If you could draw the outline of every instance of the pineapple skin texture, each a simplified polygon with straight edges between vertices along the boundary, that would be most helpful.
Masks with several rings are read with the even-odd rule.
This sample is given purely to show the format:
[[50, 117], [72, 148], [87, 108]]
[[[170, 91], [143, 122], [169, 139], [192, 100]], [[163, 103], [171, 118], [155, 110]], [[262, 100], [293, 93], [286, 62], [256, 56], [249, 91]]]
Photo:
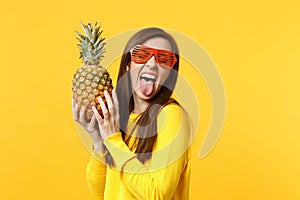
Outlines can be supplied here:
[[96, 65], [89, 65], [83, 64], [83, 66], [79, 68], [76, 72], [73, 77], [72, 84], [73, 102], [79, 105], [79, 110], [84, 106], [86, 109], [85, 117], [88, 122], [91, 120], [93, 113], [92, 106], [95, 106], [101, 116], [103, 117], [102, 111], [98, 100], [99, 95], [103, 100], [107, 106], [106, 100], [104, 96], [104, 91], [107, 90], [111, 97], [113, 88], [112, 81], [109, 74], [106, 69], [100, 66]]

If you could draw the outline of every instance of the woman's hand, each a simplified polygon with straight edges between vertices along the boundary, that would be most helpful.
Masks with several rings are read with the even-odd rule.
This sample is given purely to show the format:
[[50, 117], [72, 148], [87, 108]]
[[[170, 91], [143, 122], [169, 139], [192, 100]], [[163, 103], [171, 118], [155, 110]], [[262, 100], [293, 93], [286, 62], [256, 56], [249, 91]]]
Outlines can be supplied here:
[[115, 133], [120, 131], [119, 127], [120, 123], [119, 124], [120, 119], [119, 112], [119, 108], [117, 96], [115, 90], [114, 88], [112, 94], [112, 100], [108, 92], [105, 89], [104, 93], [106, 100], [108, 108], [107, 110], [106, 106], [101, 97], [98, 98], [102, 111], [104, 117], [102, 118], [95, 107], [92, 108], [96, 119], [98, 122], [99, 127], [101, 136], [102, 136], [103, 140]]
[[88, 132], [94, 143], [94, 150], [98, 152], [104, 153], [104, 151], [103, 140], [101, 136], [100, 131], [97, 124], [96, 120], [95, 115], [93, 115], [90, 122], [88, 123], [85, 116], [86, 116], [86, 107], [84, 106], [83, 105], [79, 111], [79, 105], [74, 103], [73, 99], [72, 98], [72, 103], [73, 119], [77, 122]]

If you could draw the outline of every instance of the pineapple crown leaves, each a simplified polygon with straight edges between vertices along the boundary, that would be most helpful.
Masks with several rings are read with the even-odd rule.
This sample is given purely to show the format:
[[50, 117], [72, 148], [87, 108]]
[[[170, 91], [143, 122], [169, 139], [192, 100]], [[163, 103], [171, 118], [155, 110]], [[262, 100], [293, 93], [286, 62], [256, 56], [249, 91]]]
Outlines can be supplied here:
[[79, 37], [76, 38], [80, 41], [79, 42], [80, 56], [79, 58], [83, 58], [83, 62], [86, 63], [99, 64], [99, 62], [104, 56], [105, 51], [104, 47], [106, 43], [104, 42], [105, 38], [101, 37], [103, 30], [100, 31], [101, 26], [100, 25], [99, 26], [97, 20], [95, 24], [93, 27], [91, 22], [86, 25], [81, 22], [80, 22], [85, 34], [86, 35], [84, 35], [77, 31], [75, 31]]

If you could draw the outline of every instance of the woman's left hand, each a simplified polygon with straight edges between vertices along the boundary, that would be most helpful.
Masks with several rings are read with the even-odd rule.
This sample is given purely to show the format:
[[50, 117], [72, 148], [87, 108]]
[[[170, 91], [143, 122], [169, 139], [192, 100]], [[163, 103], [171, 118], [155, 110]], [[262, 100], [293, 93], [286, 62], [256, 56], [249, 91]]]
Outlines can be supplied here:
[[111, 135], [115, 133], [120, 131], [119, 124], [120, 126], [119, 106], [117, 97], [115, 89], [113, 89], [112, 96], [112, 100], [108, 92], [105, 89], [104, 93], [106, 100], [108, 108], [106, 106], [101, 97], [98, 98], [102, 111], [104, 117], [102, 118], [99, 114], [97, 110], [94, 106], [92, 108], [95, 116], [98, 122], [100, 133], [103, 139], [104, 140]]

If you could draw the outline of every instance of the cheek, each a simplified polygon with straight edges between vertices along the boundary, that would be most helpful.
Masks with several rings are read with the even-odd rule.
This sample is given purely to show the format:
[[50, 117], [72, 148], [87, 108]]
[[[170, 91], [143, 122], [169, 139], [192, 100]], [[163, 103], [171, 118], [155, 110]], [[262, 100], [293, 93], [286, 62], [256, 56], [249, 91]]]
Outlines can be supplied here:
[[168, 77], [170, 73], [170, 70], [162, 69], [160, 73], [161, 75], [161, 83], [164, 83], [165, 81]]
[[133, 70], [141, 68], [141, 66], [145, 65], [143, 64], [138, 64], [132, 61], [131, 60], [130, 65], [128, 68], [129, 70]]
[[138, 79], [139, 69], [137, 66], [133, 65], [131, 65], [128, 72], [130, 73], [130, 75], [132, 83], [133, 83]]
[[142, 65], [143, 67], [143, 64], [137, 64], [132, 61], [131, 60], [130, 66], [127, 67], [128, 71], [130, 71], [130, 73], [138, 73], [138, 72], [141, 68]]

